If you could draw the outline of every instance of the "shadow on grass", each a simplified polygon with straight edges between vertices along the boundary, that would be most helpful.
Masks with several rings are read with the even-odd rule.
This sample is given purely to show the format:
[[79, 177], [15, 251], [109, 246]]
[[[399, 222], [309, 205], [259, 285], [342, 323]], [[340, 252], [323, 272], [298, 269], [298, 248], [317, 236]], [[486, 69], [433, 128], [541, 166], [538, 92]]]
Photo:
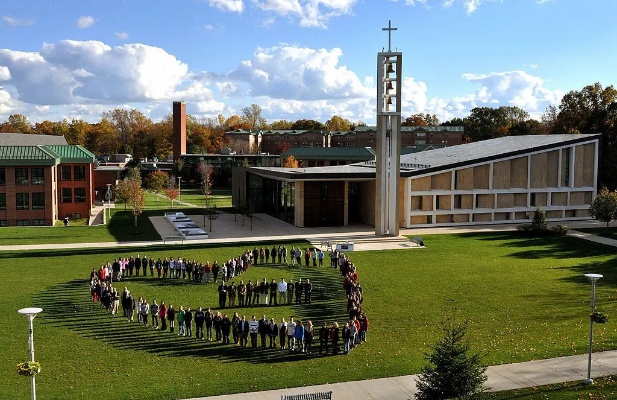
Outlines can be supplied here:
[[[84, 337], [96, 340], [120, 349], [143, 351], [159, 355], [173, 357], [207, 357], [229, 362], [249, 362], [253, 363], [274, 362], [287, 362], [318, 356], [314, 354], [300, 354], [278, 349], [244, 348], [234, 345], [223, 345], [219, 343], [198, 340], [193, 337], [177, 337], [178, 330], [173, 334], [152, 329], [149, 319], [147, 327], [139, 323], [135, 314], [134, 322], [128, 322], [122, 315], [121, 306], [118, 315], [109, 315], [100, 304], [90, 300], [89, 289], [86, 280], [74, 280], [48, 288], [33, 298], [46, 311], [40, 323], [47, 323], [75, 331]], [[344, 294], [338, 279], [332, 283], [332, 276], [326, 276], [316, 271], [311, 271], [310, 277], [314, 282], [314, 302], [310, 304], [287, 306], [291, 308], [295, 318], [301, 318], [304, 322], [309, 319], [313, 321], [316, 333], [323, 322], [330, 324], [334, 321], [343, 322], [346, 318]], [[279, 307], [269, 306], [241, 308], [226, 308], [219, 311], [233, 315], [234, 310], [248, 315], [275, 314]], [[156, 284], [178, 284], [177, 280], [156, 280]], [[152, 283], [152, 278], [139, 277], [138, 279]], [[312, 343], [316, 350], [318, 343], [318, 337]], [[212, 307], [213, 312], [219, 310]]]

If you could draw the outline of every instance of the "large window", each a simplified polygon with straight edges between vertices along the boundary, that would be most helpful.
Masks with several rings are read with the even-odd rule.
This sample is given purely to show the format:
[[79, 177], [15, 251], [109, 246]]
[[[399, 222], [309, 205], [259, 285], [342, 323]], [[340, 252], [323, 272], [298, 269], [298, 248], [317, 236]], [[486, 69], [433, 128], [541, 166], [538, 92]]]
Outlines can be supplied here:
[[75, 188], [74, 191], [74, 199], [75, 203], [82, 203], [86, 201], [86, 189], [84, 188]]
[[60, 180], [65, 181], [70, 181], [71, 179], [71, 167], [69, 166], [62, 166], [61, 169], [61, 173]]
[[16, 193], [16, 209], [19, 210], [25, 210], [29, 209], [29, 193]]
[[72, 201], [72, 189], [70, 188], [62, 188], [61, 195], [61, 202], [64, 203], [71, 203]]
[[30, 226], [30, 220], [16, 220], [16, 226]]
[[77, 181], [84, 181], [85, 179], [85, 166], [74, 166], [74, 180]]
[[42, 168], [32, 168], [31, 171], [31, 183], [34, 185], [40, 185], [44, 184], [44, 169]]
[[45, 193], [43, 192], [35, 192], [37, 193], [32, 193], [32, 209], [45, 209]]
[[46, 223], [45, 219], [34, 219], [31, 221], [33, 226], [42, 226], [46, 225]]
[[15, 184], [18, 185], [26, 185], [29, 183], [28, 180], [28, 169], [26, 168], [16, 168], [15, 171]]
[[5, 185], [6, 183], [6, 179], [5, 170], [4, 168], [0, 168], [0, 185]]
[[0, 210], [6, 210], [6, 193], [0, 193]]

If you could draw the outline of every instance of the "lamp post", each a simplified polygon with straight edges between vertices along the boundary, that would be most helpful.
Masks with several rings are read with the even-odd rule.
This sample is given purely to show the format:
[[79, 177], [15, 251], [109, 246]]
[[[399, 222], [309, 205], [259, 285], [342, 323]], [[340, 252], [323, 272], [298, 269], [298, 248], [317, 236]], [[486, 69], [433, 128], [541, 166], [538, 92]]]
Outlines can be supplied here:
[[[590, 315], [590, 323], [589, 346], [588, 367], [587, 378], [583, 382], [584, 384], [589, 385], [593, 384], [593, 380], [591, 378], [592, 349], [593, 343], [593, 320]], [[604, 276], [600, 274], [594, 274], [590, 273], [583, 275], [589, 279], [592, 285], [591, 298], [591, 315], [595, 310], [595, 285], [597, 280]]]
[[[36, 315], [42, 311], [42, 308], [30, 307], [32, 308], [25, 308], [18, 310], [18, 313], [24, 315], [28, 318], [29, 322], [29, 342], [28, 340], [30, 355], [30, 361], [35, 362], [34, 353], [34, 349], [33, 326], [33, 320], [36, 316]], [[31, 399], [36, 400], [35, 375], [31, 375]]]
[[177, 177], [178, 181], [178, 201], [180, 204], [181, 196], [181, 177]]
[[107, 191], [105, 196], [108, 201], [109, 219], [111, 219], [111, 199], [113, 195], [111, 189], [112, 184], [107, 183]]

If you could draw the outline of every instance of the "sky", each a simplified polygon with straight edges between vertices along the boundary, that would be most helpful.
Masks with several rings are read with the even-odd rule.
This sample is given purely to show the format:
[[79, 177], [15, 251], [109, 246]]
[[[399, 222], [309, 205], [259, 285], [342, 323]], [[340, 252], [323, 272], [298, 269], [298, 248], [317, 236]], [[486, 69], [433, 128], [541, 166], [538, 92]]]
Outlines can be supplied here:
[[105, 0], [1, 0], [0, 5], [0, 122], [12, 114], [25, 114], [31, 122], [79, 118], [89, 122], [100, 121], [103, 112], [118, 108], [135, 108], [157, 122], [171, 113], [172, 101], [185, 101], [188, 113], [200, 118], [240, 114], [242, 108], [257, 103], [267, 121], [313, 119], [325, 122], [335, 114], [354, 122], [375, 123], [377, 53], [388, 46], [388, 33], [381, 30], [392, 22], [392, 50], [403, 53], [402, 118], [417, 113], [436, 114], [441, 121], [467, 116], [473, 107], [518, 106], [538, 119], [549, 104], [558, 105], [564, 94], [599, 81], [604, 87], [614, 85], [617, 77], [617, 23], [617, 0]]

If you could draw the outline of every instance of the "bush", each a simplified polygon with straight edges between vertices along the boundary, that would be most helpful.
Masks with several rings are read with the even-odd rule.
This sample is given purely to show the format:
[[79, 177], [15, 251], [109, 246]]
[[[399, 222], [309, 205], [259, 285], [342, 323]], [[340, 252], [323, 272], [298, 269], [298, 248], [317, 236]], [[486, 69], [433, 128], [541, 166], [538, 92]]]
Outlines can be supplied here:
[[551, 227], [549, 230], [551, 234], [551, 236], [563, 236], [567, 235], [569, 229], [567, 226], [563, 225], [558, 225]]

